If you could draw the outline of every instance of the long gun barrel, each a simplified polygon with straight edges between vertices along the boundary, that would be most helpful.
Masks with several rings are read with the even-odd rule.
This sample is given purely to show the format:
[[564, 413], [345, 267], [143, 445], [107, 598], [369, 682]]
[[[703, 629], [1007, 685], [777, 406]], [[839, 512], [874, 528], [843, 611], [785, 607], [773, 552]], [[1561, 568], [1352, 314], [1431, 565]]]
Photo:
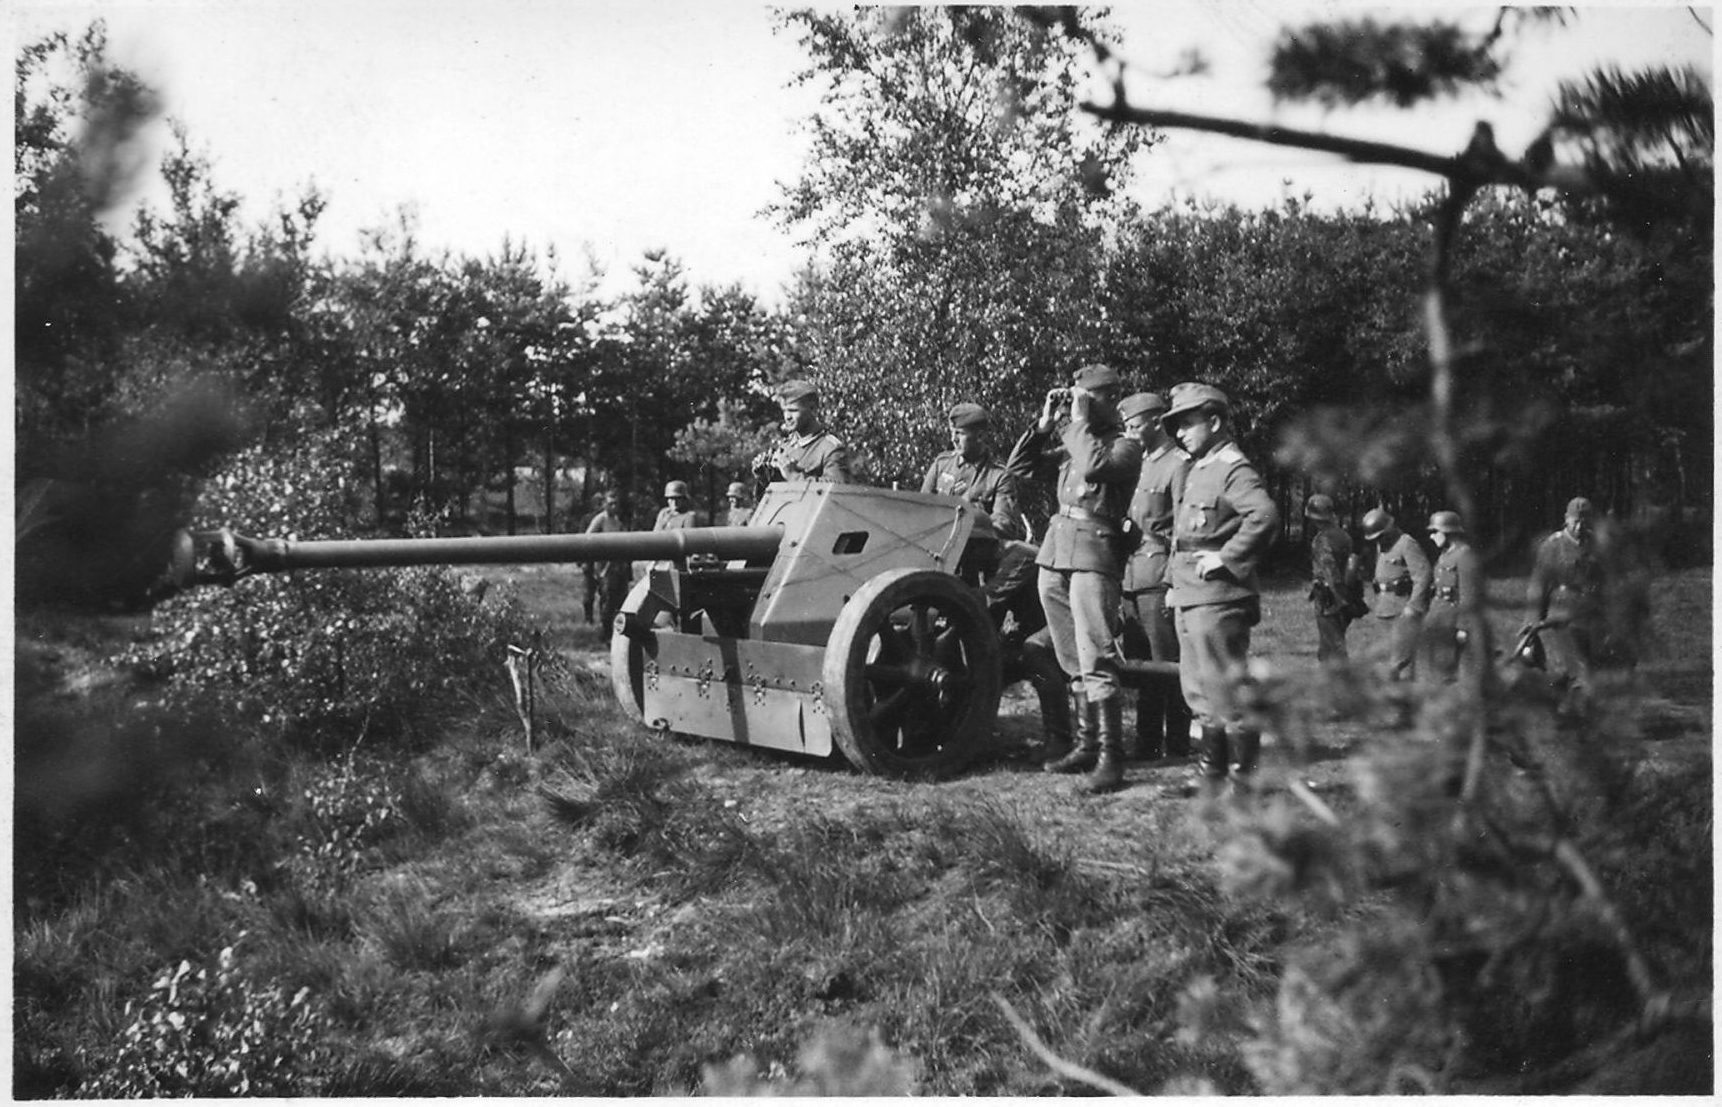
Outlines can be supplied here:
[[775, 555], [783, 539], [784, 527], [774, 526], [689, 528], [662, 531], [484, 537], [405, 539], [315, 540], [257, 539], [222, 530], [197, 532], [181, 531], [175, 537], [172, 561], [164, 582], [169, 592], [203, 584], [230, 585], [244, 576], [301, 569], [433, 565], [576, 563], [622, 560], [680, 560], [696, 554], [728, 560], [769, 559]]

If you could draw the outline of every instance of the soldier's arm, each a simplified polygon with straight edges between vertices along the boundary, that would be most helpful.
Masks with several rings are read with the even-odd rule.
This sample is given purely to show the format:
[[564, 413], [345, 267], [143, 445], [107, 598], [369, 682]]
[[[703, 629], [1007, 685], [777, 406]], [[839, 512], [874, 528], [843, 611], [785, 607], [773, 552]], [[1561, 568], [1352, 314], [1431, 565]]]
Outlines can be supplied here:
[[1486, 609], [1486, 593], [1487, 585], [1480, 557], [1474, 549], [1468, 546], [1457, 558], [1456, 569], [1460, 600], [1459, 611], [1460, 618], [1475, 619]]
[[1194, 462], [1187, 454], [1177, 451], [1178, 464], [1172, 470], [1169, 486], [1174, 515], [1182, 502], [1189, 475]]
[[1121, 434], [1110, 437], [1095, 434], [1088, 425], [1073, 422], [1065, 429], [1062, 439], [1064, 447], [1072, 458], [1082, 479], [1095, 484], [1125, 484], [1133, 487], [1139, 475], [1142, 463], [1142, 447], [1134, 438]]
[[853, 479], [849, 466], [846, 446], [840, 441], [831, 436], [829, 448], [821, 472], [822, 479], [836, 483], [851, 483]]
[[1420, 545], [1414, 538], [1407, 534], [1403, 538], [1407, 567], [1413, 583], [1412, 591], [1406, 603], [1405, 612], [1422, 615], [1427, 612], [1430, 604], [1433, 580], [1433, 567]]
[[1244, 580], [1257, 568], [1277, 534], [1279, 523], [1278, 510], [1259, 473], [1251, 465], [1241, 464], [1233, 468], [1227, 478], [1224, 495], [1241, 518], [1239, 528], [1218, 552], [1221, 562], [1235, 579]]
[[939, 461], [935, 460], [929, 467], [924, 477], [920, 490], [924, 494], [931, 494], [937, 492], [937, 482], [940, 466]]
[[1547, 554], [1547, 541], [1538, 544], [1535, 550], [1532, 570], [1527, 590], [1525, 620], [1527, 624], [1538, 622], [1546, 616], [1548, 597], [1551, 589], [1549, 568]]
[[1020, 508], [1018, 502], [1016, 480], [1008, 470], [999, 474], [991, 505], [991, 519], [995, 530], [1001, 539], [1020, 539], [1024, 537]]
[[1311, 571], [1313, 580], [1332, 586], [1340, 581], [1342, 570], [1330, 530], [1324, 529], [1317, 533], [1311, 544]]
[[1025, 432], [1014, 445], [1005, 463], [1005, 471], [1019, 482], [1035, 479], [1046, 466], [1046, 454], [1054, 440], [1050, 432], [1043, 432], [1036, 425]]

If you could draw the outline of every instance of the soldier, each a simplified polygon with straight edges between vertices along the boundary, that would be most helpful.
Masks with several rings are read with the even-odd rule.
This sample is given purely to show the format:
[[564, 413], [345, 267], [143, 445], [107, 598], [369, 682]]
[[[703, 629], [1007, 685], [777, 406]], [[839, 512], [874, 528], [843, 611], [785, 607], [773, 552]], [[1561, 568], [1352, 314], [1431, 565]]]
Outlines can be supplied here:
[[666, 506], [661, 509], [653, 525], [653, 531], [694, 528], [699, 525], [695, 512], [688, 508], [689, 486], [682, 480], [672, 480], [665, 485], [664, 496]]
[[728, 503], [727, 526], [746, 526], [750, 522], [752, 509], [748, 502], [748, 492], [746, 486], [740, 481], [729, 483], [726, 492], [726, 499]]
[[[1112, 791], [1122, 784], [1122, 704], [1118, 680], [1123, 520], [1141, 465], [1141, 445], [1124, 434], [1114, 404], [1122, 389], [1118, 374], [1109, 366], [1094, 363], [1075, 372], [1072, 387], [1049, 390], [1039, 420], [1016, 445], [1009, 468], [1020, 472], [1019, 463], [1039, 472], [1057, 465], [1058, 514], [1051, 518], [1038, 558], [1038, 589], [1059, 667], [1081, 680], [1075, 695], [1078, 742], [1068, 754], [1043, 766], [1050, 772], [1070, 773], [1094, 770], [1085, 787], [1091, 792]], [[1055, 438], [1058, 415], [1068, 397], [1070, 418]]]
[[1016, 508], [1015, 481], [1001, 464], [992, 457], [988, 441], [990, 416], [986, 409], [975, 403], [964, 402], [953, 405], [948, 411], [948, 422], [953, 449], [937, 455], [926, 473], [921, 488], [922, 493], [963, 497], [986, 513], [993, 532], [1000, 539], [1021, 539], [1023, 528]]
[[1166, 601], [1176, 612], [1182, 687], [1202, 734], [1198, 756], [1204, 794], [1214, 797], [1230, 774], [1237, 794], [1247, 794], [1259, 760], [1261, 733], [1246, 725], [1231, 688], [1247, 666], [1251, 628], [1261, 620], [1257, 567], [1278, 533], [1279, 514], [1260, 476], [1232, 441], [1229, 399], [1220, 389], [1202, 383], [1185, 383], [1173, 388], [1161, 424], [1194, 460], [1176, 510], [1169, 573], [1171, 588]]
[[1589, 498], [1577, 497], [1568, 502], [1563, 528], [1539, 542], [1528, 589], [1524, 631], [1538, 630], [1544, 652], [1546, 669], [1550, 677], [1569, 685], [1569, 705], [1581, 708], [1591, 693], [1591, 669], [1597, 648], [1603, 574], [1592, 532], [1595, 511]]
[[1376, 544], [1378, 550], [1371, 584], [1374, 594], [1372, 609], [1378, 620], [1388, 624], [1388, 675], [1391, 680], [1409, 680], [1414, 674], [1416, 656], [1423, 618], [1428, 609], [1432, 566], [1414, 538], [1398, 529], [1393, 517], [1381, 507], [1365, 513], [1362, 524], [1365, 539]]
[[[631, 562], [627, 560], [616, 560], [589, 565], [588, 586], [588, 598], [596, 591], [600, 625], [607, 627], [611, 625], [625, 598], [631, 580]], [[630, 529], [621, 514], [621, 498], [616, 491], [604, 493], [602, 510], [591, 520], [586, 529], [587, 534], [620, 532]]]
[[1312, 602], [1318, 634], [1317, 658], [1319, 663], [1346, 662], [1349, 658], [1345, 635], [1349, 624], [1359, 613], [1355, 607], [1357, 571], [1351, 536], [1339, 525], [1331, 497], [1317, 492], [1309, 497], [1305, 506], [1306, 531], [1314, 531], [1309, 541], [1312, 581], [1309, 597]]
[[762, 494], [766, 486], [773, 481], [814, 479], [842, 483], [851, 481], [846, 448], [841, 440], [825, 431], [820, 419], [817, 387], [807, 380], [791, 380], [778, 387], [777, 394], [781, 408], [784, 436], [775, 448], [755, 457], [752, 466], [756, 478], [755, 495]]
[[1429, 528], [1432, 541], [1440, 551], [1433, 568], [1431, 602], [1422, 633], [1424, 679], [1450, 684], [1463, 673], [1467, 683], [1482, 670], [1483, 659], [1489, 657], [1487, 627], [1483, 616], [1486, 588], [1481, 561], [1468, 538], [1459, 513], [1443, 510], [1430, 515]]
[[[1127, 396], [1118, 407], [1127, 433], [1141, 444], [1145, 458], [1127, 514], [1141, 531], [1141, 540], [1126, 563], [1122, 585], [1124, 601], [1124, 638], [1128, 651], [1155, 661], [1177, 662], [1180, 656], [1175, 625], [1165, 600], [1169, 582], [1165, 576], [1171, 548], [1175, 507], [1183, 493], [1192, 460], [1166, 433], [1159, 421], [1169, 405], [1163, 396], [1146, 392]], [[1189, 754], [1191, 715], [1181, 690], [1158, 683], [1140, 693], [1137, 704], [1138, 754], [1145, 759], [1156, 759], [1163, 755], [1182, 756]]]

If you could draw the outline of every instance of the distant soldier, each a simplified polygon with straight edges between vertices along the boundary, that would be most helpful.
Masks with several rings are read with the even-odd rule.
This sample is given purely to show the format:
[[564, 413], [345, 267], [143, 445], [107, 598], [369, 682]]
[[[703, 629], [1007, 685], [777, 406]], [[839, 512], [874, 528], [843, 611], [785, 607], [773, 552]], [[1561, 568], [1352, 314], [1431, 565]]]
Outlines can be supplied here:
[[745, 526], [749, 524], [753, 510], [748, 501], [748, 490], [742, 482], [737, 481], [729, 484], [726, 490], [726, 498], [728, 505], [726, 523], [730, 526]]
[[777, 389], [785, 435], [774, 448], [755, 457], [752, 466], [756, 480], [755, 495], [762, 494], [767, 485], [776, 480], [822, 480], [845, 484], [851, 481], [846, 448], [841, 440], [825, 431], [819, 412], [817, 387], [807, 380], [790, 380]]
[[992, 456], [989, 439], [990, 415], [983, 406], [969, 402], [952, 405], [947, 416], [953, 449], [937, 454], [925, 475], [921, 488], [922, 493], [961, 497], [974, 504], [986, 514], [994, 534], [1001, 540], [1023, 537], [1023, 527], [1016, 505], [1015, 482], [1003, 465]]
[[[611, 625], [625, 598], [631, 579], [631, 562], [624, 559], [587, 565], [587, 605], [596, 594], [600, 625], [607, 627]], [[592, 534], [621, 532], [630, 529], [621, 512], [621, 500], [618, 493], [612, 491], [604, 494], [602, 510], [589, 522], [585, 533]]]
[[1440, 552], [1433, 567], [1431, 600], [1422, 635], [1423, 677], [1428, 681], [1450, 683], [1462, 675], [1468, 680], [1483, 671], [1481, 667], [1490, 656], [1485, 615], [1486, 587], [1481, 560], [1470, 543], [1459, 513], [1443, 510], [1431, 515], [1429, 525], [1430, 537]]
[[1393, 517], [1385, 509], [1375, 508], [1365, 514], [1362, 523], [1364, 538], [1378, 546], [1372, 583], [1373, 595], [1372, 610], [1378, 621], [1388, 624], [1388, 675], [1391, 680], [1409, 680], [1414, 675], [1416, 655], [1424, 616], [1428, 609], [1431, 584], [1431, 566], [1426, 555], [1413, 537], [1399, 530]]
[[1539, 542], [1526, 598], [1525, 630], [1538, 629], [1548, 675], [1569, 685], [1571, 704], [1582, 705], [1591, 693], [1591, 670], [1599, 643], [1603, 573], [1593, 536], [1594, 508], [1589, 498], [1577, 497], [1568, 502], [1563, 528]]
[[[1174, 619], [1165, 602], [1170, 583], [1166, 575], [1173, 537], [1175, 506], [1182, 496], [1193, 460], [1169, 437], [1159, 422], [1168, 405], [1164, 396], [1145, 391], [1127, 397], [1118, 405], [1126, 433], [1140, 442], [1145, 457], [1127, 514], [1141, 531], [1141, 540], [1126, 563], [1122, 584], [1124, 604], [1124, 639], [1127, 651], [1155, 661], [1177, 662], [1180, 656]], [[1191, 713], [1179, 687], [1156, 683], [1141, 693], [1137, 703], [1138, 755], [1151, 760], [1166, 754], [1184, 757], [1190, 750]]]
[[660, 511], [653, 525], [653, 531], [693, 528], [699, 525], [696, 513], [688, 507], [689, 487], [683, 480], [672, 480], [666, 484], [664, 492], [665, 506]]
[[[1122, 785], [1122, 703], [1118, 681], [1123, 521], [1141, 466], [1141, 445], [1125, 435], [1114, 405], [1122, 389], [1117, 371], [1096, 363], [1076, 371], [1071, 389], [1057, 388], [1048, 391], [1038, 422], [1018, 442], [1008, 467], [1019, 473], [1024, 465], [1037, 473], [1057, 467], [1058, 514], [1052, 517], [1038, 555], [1038, 590], [1059, 667], [1081, 681], [1075, 694], [1077, 742], [1067, 755], [1044, 766], [1050, 772], [1070, 773], [1094, 770], [1085, 787], [1091, 792], [1110, 791]], [[1068, 397], [1070, 416], [1056, 436], [1060, 412]]]
[[1347, 661], [1349, 656], [1346, 640], [1347, 627], [1358, 614], [1358, 573], [1351, 536], [1339, 525], [1332, 498], [1317, 492], [1309, 497], [1305, 505], [1306, 530], [1310, 532], [1310, 557], [1312, 581], [1309, 597], [1312, 603], [1318, 634], [1317, 659], [1322, 664]]
[[1199, 382], [1174, 386], [1161, 424], [1194, 460], [1175, 514], [1167, 604], [1176, 611], [1182, 688], [1201, 731], [1199, 763], [1205, 795], [1216, 795], [1229, 775], [1238, 794], [1247, 794], [1260, 758], [1260, 731], [1247, 726], [1232, 687], [1246, 672], [1251, 630], [1261, 619], [1257, 568], [1278, 534], [1278, 511], [1260, 475], [1232, 441], [1229, 398], [1220, 389]]

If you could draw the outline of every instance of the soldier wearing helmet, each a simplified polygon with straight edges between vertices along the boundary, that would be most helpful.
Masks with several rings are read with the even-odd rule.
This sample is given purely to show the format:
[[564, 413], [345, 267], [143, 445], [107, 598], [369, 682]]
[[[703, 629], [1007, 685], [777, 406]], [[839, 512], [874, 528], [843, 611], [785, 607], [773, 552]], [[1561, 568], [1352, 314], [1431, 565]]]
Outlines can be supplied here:
[[1317, 660], [1322, 664], [1345, 663], [1349, 658], [1345, 631], [1360, 612], [1361, 587], [1359, 571], [1351, 537], [1339, 523], [1332, 498], [1317, 492], [1308, 498], [1304, 506], [1305, 531], [1308, 536], [1312, 581], [1309, 593], [1318, 633]]
[[664, 491], [665, 507], [661, 509], [654, 523], [653, 531], [694, 528], [699, 525], [696, 515], [689, 506], [689, 486], [682, 480], [672, 480], [666, 484]]
[[[1124, 600], [1124, 640], [1128, 652], [1154, 661], [1177, 662], [1180, 655], [1173, 617], [1165, 602], [1170, 583], [1166, 574], [1171, 551], [1175, 507], [1182, 495], [1193, 460], [1166, 433], [1159, 420], [1169, 405], [1158, 393], [1142, 392], [1126, 397], [1118, 406], [1127, 433], [1141, 444], [1145, 458], [1127, 514], [1140, 531], [1140, 541], [1126, 563], [1122, 585]], [[1165, 755], [1183, 757], [1190, 752], [1191, 713], [1180, 689], [1157, 684], [1140, 692], [1137, 703], [1138, 755], [1149, 760]]]
[[1462, 675], [1468, 680], [1482, 672], [1483, 661], [1489, 657], [1487, 623], [1483, 616], [1486, 589], [1481, 560], [1471, 544], [1459, 513], [1443, 509], [1432, 514], [1428, 524], [1432, 541], [1440, 551], [1433, 568], [1431, 599], [1422, 634], [1422, 674], [1425, 680], [1450, 683]]
[[[1113, 790], [1123, 785], [1122, 702], [1118, 676], [1124, 517], [1141, 465], [1141, 445], [1125, 434], [1115, 404], [1122, 391], [1120, 376], [1109, 365], [1092, 364], [1075, 371], [1072, 387], [1049, 390], [1038, 421], [1017, 443], [1006, 466], [1014, 473], [1056, 473], [1058, 512], [1050, 520], [1037, 558], [1039, 594], [1059, 667], [1076, 678], [1076, 745], [1067, 755], [1043, 766], [1050, 772], [1072, 773], [1093, 770], [1084, 788], [1096, 792]], [[1060, 415], [1068, 401], [1070, 413], [1060, 429]]]
[[1251, 628], [1261, 620], [1257, 568], [1275, 538], [1279, 524], [1278, 511], [1260, 475], [1232, 441], [1230, 402], [1223, 391], [1203, 383], [1184, 383], [1173, 388], [1161, 424], [1194, 460], [1175, 513], [1167, 604], [1177, 611], [1181, 683], [1202, 736], [1198, 755], [1204, 793], [1216, 796], [1229, 775], [1237, 795], [1247, 795], [1259, 759], [1260, 732], [1246, 725], [1233, 688], [1246, 671]]
[[1541, 640], [1548, 674], [1569, 687], [1569, 704], [1581, 707], [1591, 692], [1591, 672], [1600, 631], [1603, 572], [1592, 534], [1596, 513], [1591, 500], [1576, 496], [1567, 505], [1563, 528], [1539, 542], [1527, 594], [1525, 630], [1536, 629]]
[[826, 431], [820, 418], [818, 389], [811, 381], [791, 380], [779, 386], [775, 392], [781, 408], [783, 437], [774, 448], [755, 457], [752, 466], [756, 478], [755, 495], [762, 494], [768, 484], [777, 480], [821, 480], [845, 484], [851, 481], [846, 447], [840, 439]]
[[752, 509], [748, 502], [748, 489], [741, 481], [729, 483], [725, 493], [728, 506], [726, 521], [728, 526], [746, 526], [750, 522]]
[[1417, 649], [1424, 616], [1428, 609], [1431, 584], [1431, 565], [1422, 548], [1413, 537], [1398, 528], [1394, 519], [1385, 509], [1375, 508], [1365, 514], [1361, 524], [1365, 540], [1375, 544], [1378, 549], [1371, 587], [1374, 593], [1371, 607], [1379, 623], [1388, 629], [1388, 675], [1391, 680], [1408, 680], [1414, 676]]

